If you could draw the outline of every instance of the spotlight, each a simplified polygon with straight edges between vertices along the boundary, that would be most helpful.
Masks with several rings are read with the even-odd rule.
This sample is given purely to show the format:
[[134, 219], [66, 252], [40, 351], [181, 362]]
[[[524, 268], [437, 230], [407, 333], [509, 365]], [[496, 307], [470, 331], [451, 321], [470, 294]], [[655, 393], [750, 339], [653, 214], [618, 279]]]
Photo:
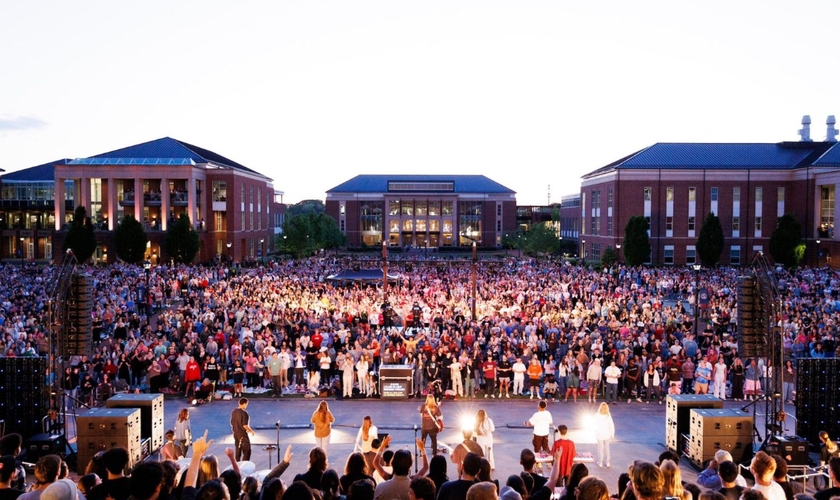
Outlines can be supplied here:
[[196, 399], [192, 399], [192, 405], [195, 406], [198, 404], [198, 400]]
[[473, 431], [475, 427], [475, 420], [474, 416], [468, 415], [463, 415], [461, 418], [461, 431], [466, 430]]

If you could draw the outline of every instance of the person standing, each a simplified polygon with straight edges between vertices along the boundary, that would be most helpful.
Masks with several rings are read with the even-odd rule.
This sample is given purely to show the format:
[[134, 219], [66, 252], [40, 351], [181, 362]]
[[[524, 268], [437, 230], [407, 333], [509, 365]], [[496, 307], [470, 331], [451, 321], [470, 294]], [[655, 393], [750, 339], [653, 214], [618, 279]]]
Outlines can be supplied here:
[[606, 386], [606, 400], [608, 403], [617, 404], [618, 386], [619, 380], [622, 374], [621, 369], [617, 367], [613, 359], [605, 370]]
[[693, 393], [694, 389], [693, 387], [694, 381], [695, 364], [693, 362], [691, 358], [686, 358], [683, 362], [681, 367], [682, 369], [682, 394], [689, 394]]
[[452, 389], [458, 397], [463, 397], [464, 393], [461, 375], [461, 368], [463, 368], [453, 352], [450, 356], [451, 361], [449, 366]]
[[531, 418], [523, 424], [529, 427], [533, 427], [533, 433], [532, 442], [535, 454], [543, 453], [547, 454], [551, 451], [548, 445], [548, 437], [550, 429], [553, 424], [553, 419], [550, 413], [546, 409], [548, 404], [544, 401], [540, 401], [538, 405], [538, 411], [533, 414]]
[[354, 446], [354, 452], [359, 451], [363, 454], [365, 461], [368, 466], [368, 471], [374, 471], [373, 460], [375, 453], [372, 446], [374, 440], [378, 439], [378, 429], [372, 422], [372, 418], [366, 415], [363, 419], [363, 423], [357, 434]]
[[783, 401], [788, 404], [793, 404], [795, 387], [796, 385], [796, 371], [792, 364], [792, 360], [786, 360], [782, 371], [783, 377]]
[[494, 357], [492, 353], [490, 353], [487, 360], [482, 365], [482, 369], [485, 382], [484, 392], [485, 391], [484, 397], [486, 398], [490, 397], [495, 398], [495, 387], [497, 372], [497, 365], [493, 358]]
[[352, 356], [348, 352], [343, 359], [339, 368], [342, 370], [342, 385], [343, 397], [348, 398], [352, 398], [353, 393], [355, 364]]
[[464, 385], [464, 396], [470, 399], [475, 399], [475, 387], [476, 383], [475, 376], [475, 368], [474, 359], [471, 357], [467, 359], [462, 368], [462, 377]]
[[476, 441], [483, 451], [483, 455], [489, 462], [492, 470], [496, 469], [493, 450], [493, 434], [495, 427], [493, 420], [488, 417], [484, 409], [479, 409], [475, 418], [475, 433]]
[[282, 397], [281, 373], [284, 373], [282, 362], [279, 357], [279, 352], [275, 350], [269, 358], [266, 364], [266, 368], [271, 379], [272, 391], [272, 395]]
[[430, 435], [433, 456], [437, 455], [438, 451], [437, 442], [437, 434], [443, 427], [443, 421], [442, 414], [433, 394], [428, 394], [425, 402], [419, 409], [421, 417], [421, 438], [425, 446], [426, 437]]
[[189, 410], [186, 408], [182, 408], [179, 413], [175, 423], [174, 430], [175, 435], [174, 438], [175, 442], [180, 446], [182, 456], [186, 457], [188, 451], [191, 444], [191, 431]]
[[647, 405], [653, 400], [655, 395], [659, 400], [659, 404], [662, 404], [662, 398], [660, 393], [660, 376], [653, 363], [650, 363], [643, 376], [643, 382], [646, 392]]
[[642, 401], [640, 397], [641, 391], [640, 387], [637, 386], [640, 379], [640, 369], [636, 362], [635, 358], [629, 358], [627, 367], [625, 371], [625, 388], [628, 399], [627, 403], [631, 403], [635, 392], [636, 393], [635, 398], [637, 402], [641, 403]]
[[598, 452], [598, 459], [597, 463], [599, 467], [610, 467], [610, 453], [609, 444], [615, 435], [615, 429], [613, 420], [610, 413], [609, 406], [605, 403], [601, 403], [597, 411], [593, 417], [593, 427], [596, 431], [596, 437]]
[[527, 369], [529, 383], [530, 399], [534, 399], [535, 395], [540, 400], [540, 382], [543, 372], [542, 366], [537, 357], [533, 357]]
[[512, 376], [512, 365], [505, 355], [501, 357], [498, 363], [498, 374], [499, 398], [503, 397], [502, 393], [504, 392], [506, 398], [510, 398], [510, 388]]
[[588, 398], [588, 402], [595, 402], [597, 398], [602, 376], [601, 358], [594, 358], [590, 364], [587, 370]]
[[254, 431], [249, 425], [250, 417], [246, 410], [249, 403], [247, 398], [243, 397], [239, 399], [238, 407], [231, 412], [230, 423], [234, 439], [235, 447], [235, 457], [237, 462], [250, 460], [251, 452], [251, 444], [248, 434], [255, 435]]
[[722, 356], [719, 356], [713, 370], [713, 395], [718, 398], [725, 400], [726, 398], [726, 383], [728, 376], [728, 369]]
[[733, 361], [731, 372], [732, 376], [731, 389], [731, 397], [736, 401], [740, 401], [744, 399], [744, 384], [745, 368], [740, 358], [736, 356]]
[[712, 376], [712, 366], [709, 362], [706, 356], [703, 356], [696, 368], [695, 375], [695, 394], [708, 394], [709, 383], [710, 383]]
[[517, 358], [515, 362], [512, 367], [513, 375], [513, 389], [514, 395], [518, 396], [523, 395], [525, 375], [527, 369], [526, 365], [522, 362], [521, 358]]
[[311, 422], [314, 426], [315, 446], [323, 449], [326, 454], [330, 438], [331, 426], [335, 419], [329, 409], [326, 401], [322, 400], [313, 414], [311, 418]]

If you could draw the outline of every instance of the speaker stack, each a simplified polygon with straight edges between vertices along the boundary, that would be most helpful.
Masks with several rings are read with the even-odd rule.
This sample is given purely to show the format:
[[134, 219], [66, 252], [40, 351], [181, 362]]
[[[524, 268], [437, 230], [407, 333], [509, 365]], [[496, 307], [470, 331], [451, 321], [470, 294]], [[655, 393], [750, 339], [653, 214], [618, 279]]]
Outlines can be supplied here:
[[130, 472], [131, 468], [142, 460], [141, 427], [141, 412], [139, 408], [94, 408], [77, 415], [77, 428], [78, 472], [81, 473], [96, 453], [116, 447], [123, 447], [128, 451], [129, 459], [126, 472]]
[[741, 354], [747, 357], [768, 357], [770, 348], [768, 340], [768, 333], [767, 322], [769, 305], [764, 303], [758, 281], [754, 275], [738, 276], [737, 293], [738, 307], [737, 311], [738, 327], [740, 338], [738, 343]]
[[796, 425], [797, 435], [808, 440], [812, 444], [819, 444], [818, 433], [825, 430], [833, 440], [840, 434], [840, 389], [840, 359], [834, 358], [827, 359], [801, 358], [797, 360], [796, 395]]
[[162, 394], [131, 394], [126, 393], [114, 395], [106, 401], [106, 408], [139, 408], [141, 412], [141, 428], [140, 432], [141, 438], [144, 443], [149, 439], [149, 449], [144, 451], [144, 455], [148, 455], [162, 447], [165, 443], [164, 414], [164, 398]]
[[743, 459], [747, 450], [752, 452], [754, 421], [752, 415], [739, 409], [692, 409], [690, 413], [690, 441], [688, 455], [690, 460], [697, 468], [702, 469], [706, 463], [714, 458], [715, 453], [719, 450], [729, 451], [736, 463], [740, 463]]
[[67, 306], [67, 316], [59, 343], [59, 354], [63, 356], [73, 356], [90, 355], [92, 347], [92, 316], [91, 318], [93, 296], [92, 291], [92, 280], [90, 276], [85, 274], [72, 274]]
[[42, 420], [49, 408], [49, 392], [46, 386], [47, 359], [43, 357], [25, 357], [17, 358], [0, 358], [0, 419], [5, 420], [5, 431], [20, 433], [25, 439], [38, 434], [42, 433]]
[[710, 395], [686, 394], [684, 395], [666, 395], [666, 444], [669, 450], [679, 454], [688, 453], [690, 441], [691, 419], [691, 409], [723, 409], [723, 400]]

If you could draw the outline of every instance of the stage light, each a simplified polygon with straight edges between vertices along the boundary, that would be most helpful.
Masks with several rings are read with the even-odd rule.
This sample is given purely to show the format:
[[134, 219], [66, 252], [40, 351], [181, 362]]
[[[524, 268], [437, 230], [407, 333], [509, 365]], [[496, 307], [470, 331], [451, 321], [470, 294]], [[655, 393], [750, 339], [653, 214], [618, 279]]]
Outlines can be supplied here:
[[195, 406], [198, 404], [198, 400], [197, 399], [193, 399], [192, 401], [192, 405]]
[[474, 415], [463, 415], [461, 418], [461, 430], [468, 430], [472, 432], [475, 428], [475, 419]]

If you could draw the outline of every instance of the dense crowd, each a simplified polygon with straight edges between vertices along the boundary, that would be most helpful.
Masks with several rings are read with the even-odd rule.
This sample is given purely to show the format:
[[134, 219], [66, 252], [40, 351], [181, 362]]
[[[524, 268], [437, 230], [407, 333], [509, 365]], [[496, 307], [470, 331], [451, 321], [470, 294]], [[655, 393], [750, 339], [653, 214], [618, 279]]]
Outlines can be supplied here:
[[[661, 402], [665, 393], [710, 391], [722, 398], [755, 398], [767, 387], [768, 369], [764, 359], [745, 359], [739, 354], [735, 287], [742, 268], [721, 268], [695, 273], [687, 268], [614, 268], [601, 271], [560, 262], [508, 259], [482, 261], [477, 271], [475, 319], [471, 315], [471, 268], [440, 257], [405, 266], [383, 297], [381, 283], [333, 282], [328, 277], [352, 264], [339, 258], [319, 258], [246, 268], [215, 266], [156, 266], [147, 273], [139, 267], [124, 265], [79, 269], [92, 277], [95, 353], [68, 358], [58, 381], [69, 396], [64, 404], [95, 404], [115, 390], [181, 391], [191, 397], [210, 397], [222, 388], [233, 393], [272, 391], [275, 396], [294, 393], [375, 396], [380, 365], [411, 365], [416, 395], [496, 398], [523, 395], [545, 400], [592, 399]], [[783, 310], [780, 320], [786, 356], [784, 399], [792, 401], [797, 359], [837, 356], [840, 275], [831, 269], [802, 269], [792, 272], [776, 269]], [[49, 350], [46, 332], [55, 267], [0, 266], [0, 279], [10, 285], [0, 290], [0, 352], [4, 356], [42, 356]], [[250, 498], [309, 498], [295, 482], [287, 488], [268, 476], [259, 489], [250, 480], [215, 481], [211, 471], [183, 477], [206, 492], [225, 483], [229, 495], [243, 489]], [[492, 496], [548, 498], [555, 490], [532, 487], [526, 477], [534, 453], [523, 452], [524, 479], [494, 485]], [[343, 492], [350, 498], [367, 498], [380, 489], [323, 486], [339, 475], [321, 470], [306, 488], [330, 499]], [[610, 494], [603, 481], [576, 476], [562, 479], [566, 498], [606, 498]], [[400, 479], [416, 498], [459, 498], [441, 495], [440, 462], [434, 457], [428, 475], [438, 477], [431, 490], [422, 477]], [[396, 453], [387, 462], [379, 457], [363, 460], [358, 473], [373, 477], [374, 469], [385, 464], [398, 480], [412, 458]], [[665, 457], [657, 467], [640, 462], [630, 468], [635, 482], [637, 473], [673, 486], [675, 473]], [[481, 461], [465, 454], [458, 467], [459, 493], [480, 479]], [[149, 484], [149, 477], [168, 477], [172, 469], [166, 463], [136, 467], [130, 480]], [[699, 308], [700, 325], [695, 325], [696, 281], [710, 292], [710, 301]], [[684, 495], [662, 489], [642, 492], [635, 486], [638, 499]], [[52, 477], [59, 478], [61, 467], [47, 463], [35, 472]], [[110, 468], [97, 475], [107, 483], [119, 478]], [[174, 481], [161, 479], [159, 491], [176, 491]], [[321, 462], [316, 447], [310, 455], [310, 469]], [[189, 498], [197, 492], [184, 487], [174, 498]], [[127, 489], [137, 498], [154, 498], [135, 488]], [[199, 439], [193, 447], [196, 457], [203, 445]], [[10, 466], [0, 466], [0, 480]], [[200, 498], [226, 498], [210, 493]], [[616, 492], [626, 496], [623, 484]]]

